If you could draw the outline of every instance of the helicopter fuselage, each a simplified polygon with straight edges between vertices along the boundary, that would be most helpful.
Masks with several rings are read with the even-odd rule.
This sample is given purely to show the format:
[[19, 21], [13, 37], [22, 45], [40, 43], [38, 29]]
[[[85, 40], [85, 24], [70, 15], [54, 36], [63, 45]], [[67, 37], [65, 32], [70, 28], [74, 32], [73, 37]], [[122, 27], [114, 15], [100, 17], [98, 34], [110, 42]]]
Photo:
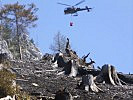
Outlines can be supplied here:
[[77, 12], [76, 8], [77, 9], [78, 8], [71, 7], [69, 7], [65, 9], [64, 12], [66, 14], [72, 14]]
[[85, 8], [81, 8], [69, 7], [64, 10], [64, 13], [67, 14], [73, 14], [78, 12], [79, 11], [87, 10], [89, 12], [90, 9], [92, 9], [92, 8], [88, 8], [87, 5]]

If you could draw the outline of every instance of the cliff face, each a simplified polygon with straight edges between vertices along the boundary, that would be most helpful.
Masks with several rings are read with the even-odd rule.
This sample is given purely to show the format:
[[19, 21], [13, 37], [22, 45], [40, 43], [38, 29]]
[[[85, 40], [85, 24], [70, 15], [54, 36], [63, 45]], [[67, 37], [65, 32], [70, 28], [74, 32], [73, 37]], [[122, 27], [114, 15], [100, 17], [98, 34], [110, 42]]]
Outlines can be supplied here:
[[8, 47], [7, 42], [5, 40], [1, 40], [0, 43], [0, 53], [6, 53], [9, 58], [13, 59], [13, 56], [11, 52]]
[[26, 46], [26, 48], [23, 48], [22, 55], [23, 53], [23, 59], [28, 58], [26, 59], [33, 60], [38, 60], [42, 58], [42, 54], [39, 50], [35, 45], [36, 44], [34, 44], [29, 41], [27, 41]]
[[[42, 58], [42, 54], [39, 50], [35, 45], [35, 44], [31, 42], [28, 36], [29, 35], [22, 34], [20, 41], [21, 41], [20, 43], [22, 56], [22, 60], [38, 60]], [[18, 48], [18, 43], [16, 39], [11, 38], [7, 40], [1, 39], [0, 42], [0, 53], [7, 53], [7, 54], [10, 58], [11, 59], [18, 59], [17, 57], [19, 54], [18, 50], [19, 46]]]

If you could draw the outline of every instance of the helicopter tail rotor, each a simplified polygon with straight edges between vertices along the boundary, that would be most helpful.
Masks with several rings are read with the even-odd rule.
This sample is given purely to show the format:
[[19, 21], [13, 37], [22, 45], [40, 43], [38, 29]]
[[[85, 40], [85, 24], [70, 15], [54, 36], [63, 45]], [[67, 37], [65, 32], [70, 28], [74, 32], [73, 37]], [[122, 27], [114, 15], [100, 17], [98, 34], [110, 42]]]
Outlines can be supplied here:
[[87, 5], [86, 8], [89, 13], [92, 8], [89, 8]]

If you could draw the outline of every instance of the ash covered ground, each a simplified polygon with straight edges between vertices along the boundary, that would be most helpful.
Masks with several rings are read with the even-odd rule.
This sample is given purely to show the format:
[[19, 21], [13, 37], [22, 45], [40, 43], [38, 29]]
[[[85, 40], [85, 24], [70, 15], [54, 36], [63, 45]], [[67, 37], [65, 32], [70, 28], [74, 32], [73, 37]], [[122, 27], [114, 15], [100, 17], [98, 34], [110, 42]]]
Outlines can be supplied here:
[[[15, 72], [17, 76], [16, 82], [21, 86], [22, 90], [22, 91], [26, 91], [29, 94], [38, 94], [47, 98], [53, 98], [55, 97], [55, 93], [59, 90], [66, 88], [67, 91], [72, 95], [74, 100], [133, 100], [133, 84], [129, 84], [121, 86], [114, 86], [109, 84], [101, 83], [96, 83], [98, 87], [99, 87], [105, 92], [101, 92], [95, 93], [91, 91], [87, 92], [84, 90], [78, 89], [77, 86], [78, 83], [81, 79], [81, 77], [71, 77], [64, 75], [58, 75], [56, 74], [62, 71], [62, 68], [54, 68], [52, 67], [50, 62], [45, 62], [42, 63], [38, 61], [28, 62], [20, 62], [12, 61], [12, 68], [13, 72]], [[125, 76], [130, 77], [133, 79], [133, 75], [125, 75], [124, 73]]]

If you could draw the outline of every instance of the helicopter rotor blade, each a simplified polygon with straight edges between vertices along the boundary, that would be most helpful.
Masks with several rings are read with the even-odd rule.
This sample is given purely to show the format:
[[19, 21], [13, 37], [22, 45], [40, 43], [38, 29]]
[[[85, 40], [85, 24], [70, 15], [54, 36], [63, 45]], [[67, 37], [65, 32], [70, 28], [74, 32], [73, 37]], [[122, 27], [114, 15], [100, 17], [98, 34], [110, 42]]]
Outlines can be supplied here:
[[67, 6], [71, 6], [71, 5], [60, 3], [56, 3], [58, 4]]
[[84, 0], [83, 0], [78, 3], [73, 6], [76, 6], [86, 1]]

